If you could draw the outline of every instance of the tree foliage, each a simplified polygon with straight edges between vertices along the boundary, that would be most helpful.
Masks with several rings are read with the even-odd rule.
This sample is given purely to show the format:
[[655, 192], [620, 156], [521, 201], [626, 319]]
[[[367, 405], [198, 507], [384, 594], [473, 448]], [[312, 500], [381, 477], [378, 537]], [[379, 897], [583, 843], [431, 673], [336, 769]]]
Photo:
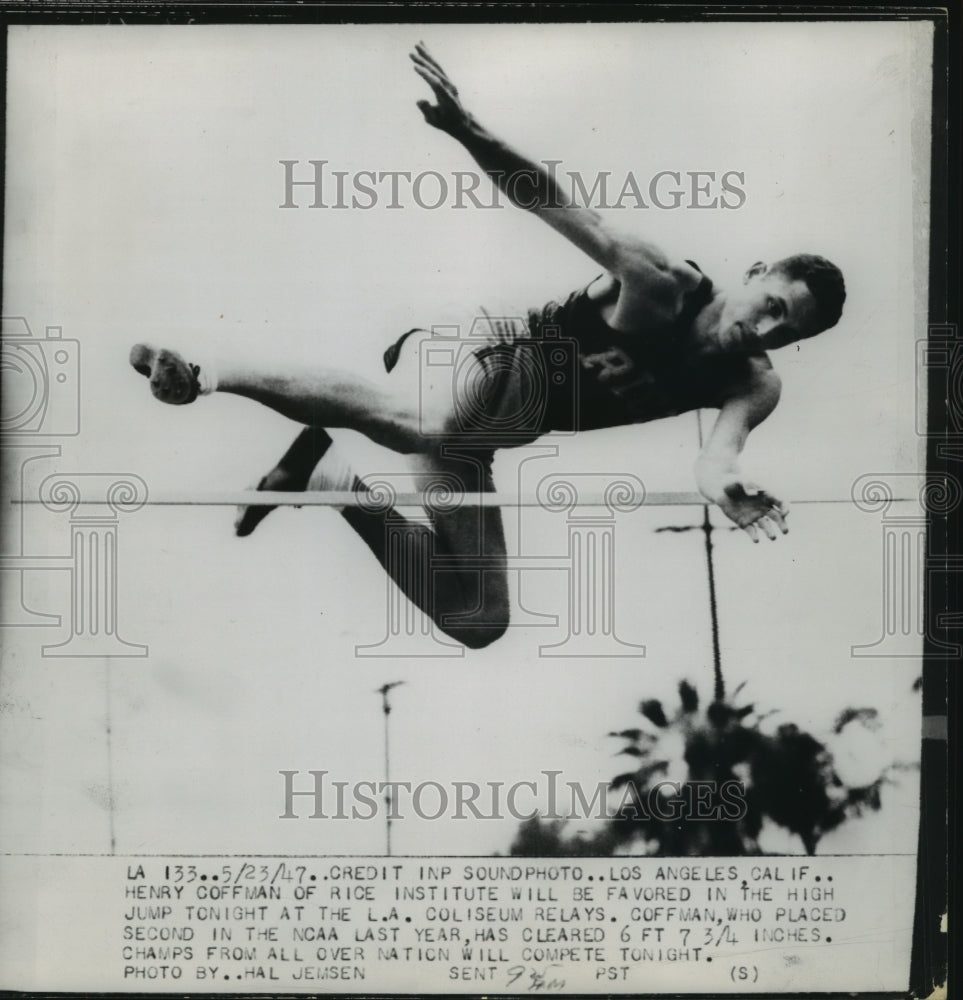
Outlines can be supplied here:
[[[596, 835], [567, 835], [565, 820], [544, 821], [536, 817], [521, 824], [510, 853], [520, 856], [603, 856], [630, 851], [664, 856], [727, 856], [761, 854], [758, 839], [766, 819], [798, 836], [807, 854], [814, 854], [821, 838], [850, 818], [881, 807], [881, 789], [904, 764], [881, 764], [877, 778], [863, 785], [847, 786], [827, 745], [789, 721], [768, 734], [759, 725], [769, 715], [758, 715], [753, 704], [738, 705], [726, 698], [710, 702], [702, 712], [697, 690], [685, 680], [679, 684], [679, 705], [671, 716], [659, 700], [643, 700], [638, 709], [645, 723], [638, 727], [608, 734], [624, 743], [619, 753], [632, 759], [633, 767], [610, 780], [610, 793], [619, 800], [613, 815]], [[848, 707], [839, 714], [832, 731], [837, 736], [854, 725], [873, 730], [880, 725], [876, 709]]]

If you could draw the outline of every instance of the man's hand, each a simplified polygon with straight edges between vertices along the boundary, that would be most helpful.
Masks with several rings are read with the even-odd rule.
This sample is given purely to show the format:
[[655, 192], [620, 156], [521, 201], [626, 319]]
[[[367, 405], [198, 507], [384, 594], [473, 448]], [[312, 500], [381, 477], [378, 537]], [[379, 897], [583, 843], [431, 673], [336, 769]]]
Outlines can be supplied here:
[[430, 86], [438, 103], [433, 106], [427, 99], [416, 102], [429, 124], [453, 136], [464, 130], [472, 121], [471, 116], [463, 107], [458, 97], [457, 89], [440, 66], [429, 53], [423, 43], [419, 42], [410, 54], [415, 70]]
[[729, 518], [741, 528], [747, 532], [754, 542], [758, 542], [760, 529], [771, 540], [776, 540], [776, 528], [783, 534], [789, 533], [785, 520], [789, 509], [773, 496], [752, 483], [732, 482], [724, 487], [721, 494], [716, 499], [717, 504]]
[[[537, 162], [519, 153], [484, 127], [460, 102], [457, 89], [442, 68], [420, 41], [410, 55], [416, 72], [431, 88], [437, 103], [422, 99], [416, 103], [429, 124], [445, 132], [461, 143], [498, 189], [516, 206], [537, 215], [606, 270], [621, 275], [630, 261], [634, 273], [638, 239], [629, 241], [611, 231], [601, 214], [592, 208], [575, 204], [542, 162]], [[645, 245], [645, 254], [652, 250]]]

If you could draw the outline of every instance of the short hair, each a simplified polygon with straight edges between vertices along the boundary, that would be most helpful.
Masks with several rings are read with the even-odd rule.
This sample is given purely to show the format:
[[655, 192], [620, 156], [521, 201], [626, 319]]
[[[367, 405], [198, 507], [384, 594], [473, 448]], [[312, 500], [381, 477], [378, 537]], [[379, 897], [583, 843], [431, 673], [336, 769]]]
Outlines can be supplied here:
[[799, 280], [805, 283], [815, 301], [818, 327], [817, 332], [821, 332], [837, 324], [841, 316], [846, 293], [843, 275], [837, 266], [821, 256], [810, 254], [798, 254], [779, 260], [770, 266], [769, 271], [780, 273], [791, 281]]

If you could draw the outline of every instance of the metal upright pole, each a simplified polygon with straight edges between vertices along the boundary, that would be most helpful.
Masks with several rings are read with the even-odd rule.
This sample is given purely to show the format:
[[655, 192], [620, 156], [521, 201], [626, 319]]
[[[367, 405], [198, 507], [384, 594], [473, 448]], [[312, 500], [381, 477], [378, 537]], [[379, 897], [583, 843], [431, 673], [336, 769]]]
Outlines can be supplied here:
[[401, 685], [403, 681], [387, 683], [376, 691], [382, 695], [382, 705], [384, 717], [384, 756], [386, 823], [386, 855], [390, 857], [392, 853], [391, 840], [391, 818], [392, 800], [390, 786], [390, 755], [389, 732], [389, 719], [391, 708], [388, 697], [389, 692], [392, 688]]
[[[703, 508], [703, 516], [702, 529], [704, 536], [707, 566], [711, 630], [713, 653], [714, 701], [721, 702], [725, 696], [725, 688], [722, 670], [717, 598], [716, 591], [712, 538], [713, 526], [711, 522], [708, 503]], [[696, 411], [699, 448], [703, 448], [704, 440], [701, 411]]]

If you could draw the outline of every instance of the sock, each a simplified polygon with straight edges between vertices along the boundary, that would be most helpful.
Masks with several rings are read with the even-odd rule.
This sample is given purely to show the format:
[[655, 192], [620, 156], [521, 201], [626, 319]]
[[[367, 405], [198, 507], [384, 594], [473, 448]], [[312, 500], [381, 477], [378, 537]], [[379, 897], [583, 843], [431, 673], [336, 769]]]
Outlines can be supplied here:
[[218, 384], [218, 379], [216, 370], [212, 363], [204, 360], [202, 361], [194, 362], [199, 366], [199, 370], [196, 375], [199, 388], [199, 395], [208, 395], [213, 393], [217, 390]]
[[[336, 443], [332, 443], [316, 466], [310, 476], [306, 487], [307, 491], [321, 491], [346, 492], [354, 490], [357, 477], [341, 450]], [[344, 509], [343, 505], [337, 505], [332, 508], [339, 511]]]

